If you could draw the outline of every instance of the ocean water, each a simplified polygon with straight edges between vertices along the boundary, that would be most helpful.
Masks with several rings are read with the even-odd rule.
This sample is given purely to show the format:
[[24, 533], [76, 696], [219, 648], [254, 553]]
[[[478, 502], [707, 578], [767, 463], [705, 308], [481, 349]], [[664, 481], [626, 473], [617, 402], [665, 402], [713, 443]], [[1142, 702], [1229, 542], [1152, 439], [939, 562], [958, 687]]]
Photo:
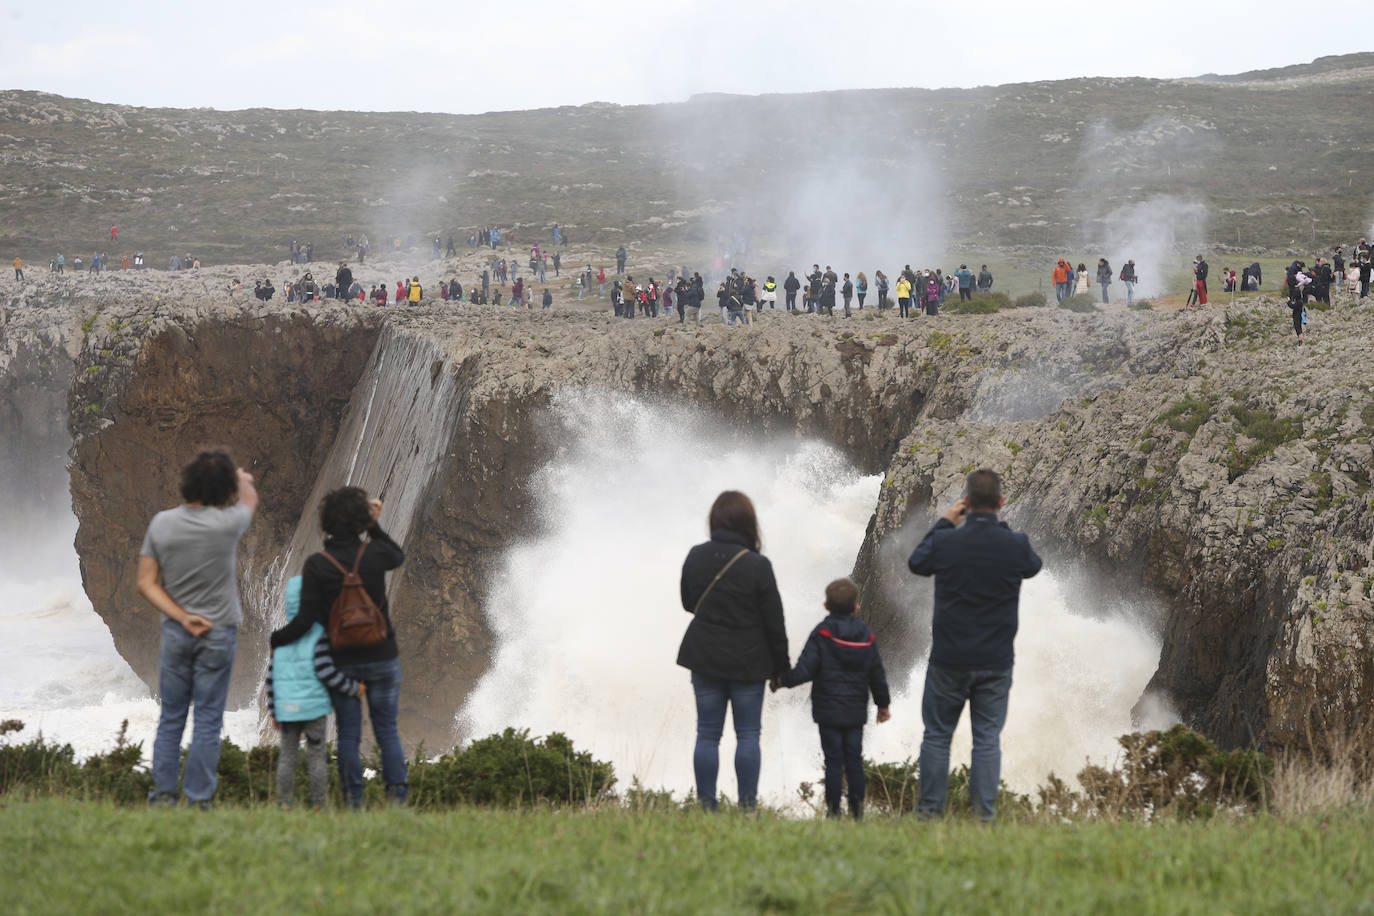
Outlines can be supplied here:
[[[18, 743], [38, 737], [72, 746], [78, 757], [112, 749], [123, 722], [128, 720], [127, 740], [143, 744], [145, 764], [150, 757], [159, 708], [150, 691], [116, 651], [111, 635], [82, 590], [74, 547], [75, 516], [68, 516], [44, 526], [44, 543], [22, 547], [29, 554], [11, 555], [0, 569], [0, 633], [0, 718], [24, 721], [25, 729], [0, 739]], [[258, 713], [254, 705], [226, 713], [225, 734], [242, 747], [257, 743]], [[160, 626], [161, 616], [150, 606], [146, 609], [150, 630]]]
[[[468, 734], [481, 736], [515, 725], [540, 735], [559, 730], [600, 758], [613, 761], [622, 786], [636, 777], [647, 787], [690, 791], [695, 721], [689, 674], [673, 662], [689, 617], [680, 607], [678, 588], [682, 560], [690, 546], [705, 539], [708, 507], [722, 489], [741, 489], [756, 502], [766, 554], [772, 561], [782, 594], [793, 660], [822, 611], [824, 585], [851, 572], [882, 478], [862, 475], [836, 450], [820, 442], [727, 434], [701, 412], [650, 406], [633, 398], [583, 394], [563, 398], [557, 405], [565, 447], [533, 483], [543, 526], [541, 534], [511, 550], [486, 603], [499, 646], [491, 667], [458, 717]], [[1127, 612], [1070, 607], [1053, 570], [1026, 583], [1009, 720], [1004, 733], [1004, 778], [1015, 790], [1032, 791], [1051, 770], [1070, 778], [1088, 760], [1112, 760], [1116, 736], [1131, 730], [1131, 711], [1158, 663], [1160, 641]], [[768, 696], [764, 711], [761, 797], [774, 804], [791, 805], [801, 782], [820, 778], [821, 759], [806, 686]], [[882, 761], [916, 758], [922, 734], [919, 711], [923, 666], [892, 682], [892, 721], [866, 729], [866, 755]], [[721, 749], [720, 791], [734, 796], [733, 737], [728, 725]], [[970, 745], [966, 721], [954, 739], [953, 761], [967, 761]]]

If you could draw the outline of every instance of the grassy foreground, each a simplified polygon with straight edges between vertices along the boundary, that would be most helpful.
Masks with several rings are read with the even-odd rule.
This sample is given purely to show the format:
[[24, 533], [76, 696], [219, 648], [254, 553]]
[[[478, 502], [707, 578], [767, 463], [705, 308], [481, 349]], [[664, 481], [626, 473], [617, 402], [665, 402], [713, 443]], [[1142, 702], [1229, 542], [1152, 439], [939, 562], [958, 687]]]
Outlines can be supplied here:
[[11, 797], [0, 811], [0, 878], [6, 913], [289, 912], [293, 913], [450, 912], [880, 912], [1374, 913], [1374, 815], [1367, 811], [1289, 820], [1257, 817], [1189, 824], [1003, 824], [989, 829], [963, 820], [928, 826], [910, 818], [875, 818], [862, 825], [721, 815], [563, 811], [510, 812], [467, 808], [443, 813], [392, 811], [353, 815], [247, 809], [153, 811], [63, 800], [21, 801]]

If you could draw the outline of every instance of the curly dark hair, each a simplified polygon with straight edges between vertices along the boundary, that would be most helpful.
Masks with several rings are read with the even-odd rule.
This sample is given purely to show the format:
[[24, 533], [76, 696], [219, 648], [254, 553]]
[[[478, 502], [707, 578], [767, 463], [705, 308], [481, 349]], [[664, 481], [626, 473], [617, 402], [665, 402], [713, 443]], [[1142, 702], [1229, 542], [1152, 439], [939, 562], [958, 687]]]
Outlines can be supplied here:
[[708, 526], [711, 531], [726, 530], [744, 536], [748, 544], [753, 550], [758, 551], [761, 545], [756, 514], [753, 504], [748, 496], [738, 491], [724, 491], [717, 498], [711, 507], [708, 519]]
[[372, 524], [371, 509], [367, 492], [361, 488], [353, 486], [346, 486], [329, 492], [323, 500], [320, 511], [320, 520], [323, 531], [330, 536], [345, 538], [359, 535], [367, 530]]
[[225, 448], [215, 448], [201, 451], [181, 470], [180, 491], [183, 501], [213, 507], [223, 507], [232, 503], [238, 492], [237, 464]]

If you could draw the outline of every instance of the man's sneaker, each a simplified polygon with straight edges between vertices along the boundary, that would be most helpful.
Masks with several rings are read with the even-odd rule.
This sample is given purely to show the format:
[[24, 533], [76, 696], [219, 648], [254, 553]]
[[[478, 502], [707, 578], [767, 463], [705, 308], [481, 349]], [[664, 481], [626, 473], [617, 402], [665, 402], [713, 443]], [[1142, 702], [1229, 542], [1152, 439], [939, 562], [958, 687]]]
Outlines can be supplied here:
[[148, 804], [150, 808], [176, 808], [178, 800], [176, 794], [153, 791], [148, 795]]

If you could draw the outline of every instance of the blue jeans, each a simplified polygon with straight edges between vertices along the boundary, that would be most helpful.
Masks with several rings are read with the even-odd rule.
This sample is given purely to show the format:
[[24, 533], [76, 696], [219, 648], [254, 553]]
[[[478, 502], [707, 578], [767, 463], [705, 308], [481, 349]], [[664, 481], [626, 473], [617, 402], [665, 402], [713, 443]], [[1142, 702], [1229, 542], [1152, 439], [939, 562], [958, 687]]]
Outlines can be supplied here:
[[[402, 748], [397, 726], [399, 693], [402, 680], [400, 662], [398, 658], [384, 661], [338, 666], [343, 673], [367, 684], [366, 697], [375, 739], [381, 753], [383, 776], [388, 800], [403, 804], [407, 795], [407, 762]], [[361, 703], [356, 697], [332, 694], [338, 734], [337, 752], [340, 781], [346, 807], [361, 808], [364, 801], [364, 781], [360, 750], [362, 723]]]
[[973, 811], [983, 821], [995, 818], [1001, 763], [1000, 734], [1006, 719], [1013, 670], [962, 670], [942, 668], [932, 664], [927, 671], [922, 702], [924, 734], [919, 757], [919, 782], [918, 815], [928, 818], [944, 816], [948, 790], [950, 741], [966, 701], [969, 705], [973, 744], [969, 781]]
[[1127, 304], [1129, 305], [1133, 303], [1133, 296], [1135, 285], [1135, 281], [1124, 281], [1125, 285], [1127, 300]]
[[697, 735], [693, 760], [698, 798], [704, 810], [713, 811], [718, 807], [716, 785], [719, 763], [719, 743], [723, 732], [727, 705], [731, 707], [737, 743], [735, 762], [740, 807], [750, 809], [756, 806], [761, 757], [760, 749], [761, 717], [764, 694], [764, 683], [726, 681], [693, 671], [691, 678], [696, 699], [697, 715]]
[[866, 777], [862, 758], [863, 726], [839, 727], [819, 725], [820, 740], [824, 761], [824, 779], [825, 795], [828, 813], [832, 816], [839, 816], [842, 791], [842, 781], [847, 778], [848, 782], [851, 815], [856, 819], [861, 817], [866, 790]]
[[208, 803], [216, 791], [224, 706], [227, 699], [236, 647], [237, 627], [217, 624], [202, 637], [193, 637], [177, 622], [164, 618], [161, 637], [159, 686], [161, 712], [153, 748], [152, 773], [155, 786], [149, 800], [176, 798], [181, 767], [181, 743], [190, 707], [194, 704], [193, 733], [186, 759], [182, 789], [187, 799], [194, 803]]

